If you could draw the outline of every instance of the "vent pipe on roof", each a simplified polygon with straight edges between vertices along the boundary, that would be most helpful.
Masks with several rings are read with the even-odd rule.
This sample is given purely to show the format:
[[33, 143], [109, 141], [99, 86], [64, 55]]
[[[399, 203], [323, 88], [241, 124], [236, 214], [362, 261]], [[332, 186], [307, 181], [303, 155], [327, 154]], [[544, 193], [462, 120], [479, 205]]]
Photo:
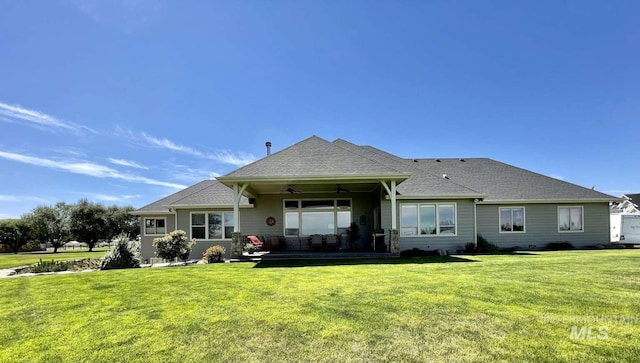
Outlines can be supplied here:
[[267, 141], [265, 144], [267, 151], [267, 155], [268, 157], [271, 153], [271, 145], [272, 145], [270, 141]]

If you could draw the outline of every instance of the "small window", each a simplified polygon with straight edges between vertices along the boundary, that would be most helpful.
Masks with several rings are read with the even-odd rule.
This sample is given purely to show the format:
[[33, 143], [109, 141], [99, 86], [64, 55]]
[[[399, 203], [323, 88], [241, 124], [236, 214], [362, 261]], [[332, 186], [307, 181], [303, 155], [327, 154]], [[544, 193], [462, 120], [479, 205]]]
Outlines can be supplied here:
[[200, 239], [206, 239], [206, 223], [205, 225], [206, 217], [206, 213], [193, 213], [191, 216], [192, 221], [191, 222], [192, 227], [191, 228], [191, 238]]
[[502, 208], [499, 208], [500, 228], [500, 232], [502, 233], [521, 232], [519, 233], [525, 232], [525, 214], [524, 207], [506, 207]]
[[145, 235], [162, 235], [166, 234], [166, 218], [145, 218]]
[[558, 228], [559, 232], [583, 232], [583, 207], [579, 206], [574, 207], [558, 207]]

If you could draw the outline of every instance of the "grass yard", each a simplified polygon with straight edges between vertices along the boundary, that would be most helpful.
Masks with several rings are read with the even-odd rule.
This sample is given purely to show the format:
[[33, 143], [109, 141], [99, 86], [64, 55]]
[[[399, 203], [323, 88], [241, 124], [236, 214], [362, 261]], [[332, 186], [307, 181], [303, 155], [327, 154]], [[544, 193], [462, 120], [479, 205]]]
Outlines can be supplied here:
[[4, 253], [0, 254], [0, 269], [29, 265], [36, 263], [41, 259], [44, 261], [49, 261], [53, 260], [57, 261], [62, 260], [71, 260], [89, 258], [98, 258], [103, 257], [108, 248], [100, 248], [96, 247], [92, 252], [88, 252], [88, 248], [64, 249], [60, 248], [57, 253], [53, 254], [53, 248], [46, 251], [28, 252], [21, 252], [17, 254], [9, 253]]
[[[640, 354], [640, 250], [545, 252], [516, 255], [438, 257], [402, 260], [313, 263], [226, 264], [113, 271], [0, 279], [0, 362], [206, 362], [217, 361], [262, 362], [292, 361], [361, 362], [383, 361], [514, 362], [637, 362]], [[577, 333], [585, 326], [584, 334], [571, 336], [572, 325]]]

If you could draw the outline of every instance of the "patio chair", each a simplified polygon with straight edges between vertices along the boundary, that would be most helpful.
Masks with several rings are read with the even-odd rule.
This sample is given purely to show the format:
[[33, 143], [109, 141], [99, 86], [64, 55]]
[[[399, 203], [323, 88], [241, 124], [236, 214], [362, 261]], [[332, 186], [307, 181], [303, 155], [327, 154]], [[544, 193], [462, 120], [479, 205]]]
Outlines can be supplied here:
[[326, 238], [326, 250], [329, 250], [329, 248], [333, 248], [336, 252], [338, 249], [338, 240], [337, 236], [332, 234], [333, 235], [327, 235]]
[[256, 236], [251, 235], [246, 237], [247, 238], [247, 242], [253, 244], [257, 249], [261, 249], [263, 246], [263, 242]]
[[312, 252], [315, 248], [319, 247], [320, 251], [323, 251], [324, 249], [323, 239], [322, 235], [312, 235], [310, 238], [310, 249]]

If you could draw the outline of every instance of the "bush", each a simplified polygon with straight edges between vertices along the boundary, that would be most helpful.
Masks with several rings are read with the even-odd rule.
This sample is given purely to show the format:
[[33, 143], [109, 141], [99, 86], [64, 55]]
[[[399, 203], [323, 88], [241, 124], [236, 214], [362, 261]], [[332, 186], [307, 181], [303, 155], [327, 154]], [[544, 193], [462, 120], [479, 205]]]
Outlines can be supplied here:
[[496, 245], [486, 240], [482, 235], [478, 234], [477, 239], [477, 252], [492, 253], [498, 252], [500, 248]]
[[564, 241], [565, 242], [555, 241], [557, 242], [552, 242], [547, 245], [545, 249], [552, 250], [569, 250], [574, 249], [574, 247], [570, 242]]
[[431, 251], [427, 251], [416, 248], [412, 248], [414, 249], [401, 251], [400, 256], [400, 257], [407, 258], [413, 257], [434, 256], [439, 255], [438, 251], [437, 250]]
[[176, 230], [163, 237], [155, 238], [152, 245], [156, 248], [155, 255], [166, 260], [172, 260], [179, 258], [186, 262], [193, 246], [196, 242], [196, 240], [188, 241], [186, 237], [186, 232], [182, 230]]
[[466, 253], [472, 253], [476, 252], [476, 244], [473, 242], [472, 242], [465, 243], [464, 248], [464, 249]]
[[140, 247], [138, 241], [130, 241], [127, 235], [122, 234], [117, 237], [114, 247], [107, 252], [101, 264], [100, 269], [102, 270], [117, 269], [136, 268], [140, 268]]
[[54, 272], [65, 271], [69, 270], [72, 264], [66, 261], [44, 261], [43, 262], [41, 258], [38, 263], [35, 264], [30, 267], [29, 272], [35, 273]]
[[207, 262], [208, 263], [213, 263], [222, 262], [224, 261], [223, 257], [226, 251], [224, 247], [219, 245], [215, 245], [210, 247], [203, 253], [203, 260]]

